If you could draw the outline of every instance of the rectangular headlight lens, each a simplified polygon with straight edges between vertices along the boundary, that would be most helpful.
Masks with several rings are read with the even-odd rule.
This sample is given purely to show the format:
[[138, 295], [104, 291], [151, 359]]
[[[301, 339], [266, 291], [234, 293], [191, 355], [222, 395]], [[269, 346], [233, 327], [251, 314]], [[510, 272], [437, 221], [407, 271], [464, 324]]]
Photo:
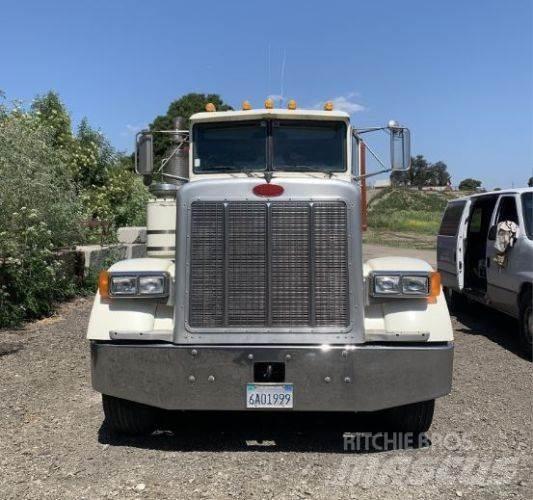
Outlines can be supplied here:
[[112, 276], [110, 286], [110, 294], [116, 296], [131, 295], [135, 295], [137, 292], [137, 276]]
[[404, 275], [402, 278], [402, 293], [409, 295], [427, 295], [429, 291], [429, 281], [428, 276], [414, 276]]
[[374, 278], [374, 293], [381, 295], [393, 295], [400, 294], [400, 275], [376, 275]]
[[165, 293], [165, 277], [161, 275], [156, 276], [139, 276], [139, 295], [161, 295]]

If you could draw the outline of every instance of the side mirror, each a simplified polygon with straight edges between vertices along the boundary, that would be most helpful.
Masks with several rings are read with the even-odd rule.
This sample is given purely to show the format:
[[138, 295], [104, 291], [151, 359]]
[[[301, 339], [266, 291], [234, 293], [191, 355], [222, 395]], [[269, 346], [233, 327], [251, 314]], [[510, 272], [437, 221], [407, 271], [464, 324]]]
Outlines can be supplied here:
[[150, 176], [153, 171], [153, 135], [145, 131], [138, 133], [136, 140], [135, 169], [137, 174], [145, 176]]
[[395, 122], [390, 122], [388, 127], [390, 134], [390, 151], [391, 167], [392, 171], [406, 171], [410, 169], [411, 163], [410, 140], [410, 132], [407, 128], [398, 126]]
[[490, 227], [488, 234], [488, 240], [493, 241], [497, 240], [496, 239], [497, 229], [497, 225], [494, 225]]

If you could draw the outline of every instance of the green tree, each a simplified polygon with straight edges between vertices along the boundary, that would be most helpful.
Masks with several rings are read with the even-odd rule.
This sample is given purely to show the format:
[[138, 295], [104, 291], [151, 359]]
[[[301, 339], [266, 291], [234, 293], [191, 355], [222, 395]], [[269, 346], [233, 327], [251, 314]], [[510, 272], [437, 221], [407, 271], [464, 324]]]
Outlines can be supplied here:
[[533, 187], [533, 176], [531, 177], [530, 177], [528, 181], [528, 185], [529, 187]]
[[428, 179], [429, 175], [429, 162], [425, 159], [423, 155], [418, 155], [411, 160], [411, 168], [409, 172], [410, 184], [419, 188], [420, 189], [427, 184]]
[[476, 179], [471, 178], [467, 178], [462, 180], [459, 184], [458, 189], [461, 191], [474, 191], [481, 187], [482, 183], [481, 181]]
[[[174, 122], [176, 118], [181, 117], [185, 119], [184, 127], [188, 128], [190, 116], [195, 113], [205, 111], [206, 104], [210, 102], [213, 103], [218, 111], [223, 111], [232, 110], [233, 108], [224, 102], [218, 94], [211, 94], [189, 93], [172, 102], [169, 106], [166, 114], [157, 116], [149, 126], [150, 130], [170, 130], [174, 129]], [[155, 165], [158, 165], [162, 158], [164, 158], [167, 152], [171, 147], [171, 140], [168, 135], [160, 134], [155, 134], [154, 139], [154, 147]]]
[[81, 189], [86, 189], [92, 187], [98, 187], [104, 185], [108, 177], [110, 171], [118, 162], [119, 156], [104, 135], [90, 126], [87, 119], [83, 118], [79, 125], [72, 150], [71, 164], [75, 181]]
[[39, 123], [49, 130], [51, 145], [62, 150], [66, 150], [71, 147], [73, 139], [71, 125], [71, 120], [68, 111], [57, 93], [52, 90], [47, 93], [36, 97], [31, 106], [31, 111]]

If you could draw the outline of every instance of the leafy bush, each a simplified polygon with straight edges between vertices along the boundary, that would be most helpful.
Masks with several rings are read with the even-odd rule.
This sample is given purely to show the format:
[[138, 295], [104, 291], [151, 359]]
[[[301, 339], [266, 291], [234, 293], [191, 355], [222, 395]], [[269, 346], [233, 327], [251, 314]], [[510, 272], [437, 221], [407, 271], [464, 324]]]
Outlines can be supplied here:
[[0, 105], [0, 217], [0, 326], [15, 324], [26, 318], [34, 318], [51, 312], [54, 302], [72, 294], [75, 286], [61, 271], [61, 262], [55, 250], [79, 239], [80, 233], [79, 219], [82, 213], [82, 207], [76, 196], [68, 170], [53, 144], [53, 137], [49, 131], [38, 124], [34, 116], [17, 109], [9, 111]]
[[[37, 209], [22, 208], [12, 214], [11, 220], [13, 227], [9, 230], [0, 230], [0, 327], [16, 324], [24, 319], [40, 317], [52, 313], [54, 301], [61, 300], [73, 295], [76, 288], [72, 279], [62, 273], [62, 264], [54, 251], [53, 234]], [[11, 231], [16, 228], [16, 235]]]
[[100, 132], [91, 128], [84, 118], [73, 135], [70, 115], [56, 93], [50, 92], [35, 99], [29, 110], [16, 105], [9, 107], [0, 102], [0, 234], [0, 327], [16, 324], [25, 319], [35, 318], [51, 313], [56, 302], [81, 291], [92, 278], [83, 283], [75, 283], [65, 270], [62, 249], [92, 241], [109, 242], [114, 240], [115, 229], [122, 225], [139, 225], [144, 223], [147, 191], [132, 172], [131, 158], [117, 152]]

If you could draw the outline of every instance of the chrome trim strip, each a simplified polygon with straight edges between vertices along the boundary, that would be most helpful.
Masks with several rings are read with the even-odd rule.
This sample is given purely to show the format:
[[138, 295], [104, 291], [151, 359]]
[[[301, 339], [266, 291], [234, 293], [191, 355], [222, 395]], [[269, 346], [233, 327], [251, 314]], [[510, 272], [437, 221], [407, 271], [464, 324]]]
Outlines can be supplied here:
[[147, 230], [147, 234], [169, 234], [174, 234], [177, 232], [174, 230]]

